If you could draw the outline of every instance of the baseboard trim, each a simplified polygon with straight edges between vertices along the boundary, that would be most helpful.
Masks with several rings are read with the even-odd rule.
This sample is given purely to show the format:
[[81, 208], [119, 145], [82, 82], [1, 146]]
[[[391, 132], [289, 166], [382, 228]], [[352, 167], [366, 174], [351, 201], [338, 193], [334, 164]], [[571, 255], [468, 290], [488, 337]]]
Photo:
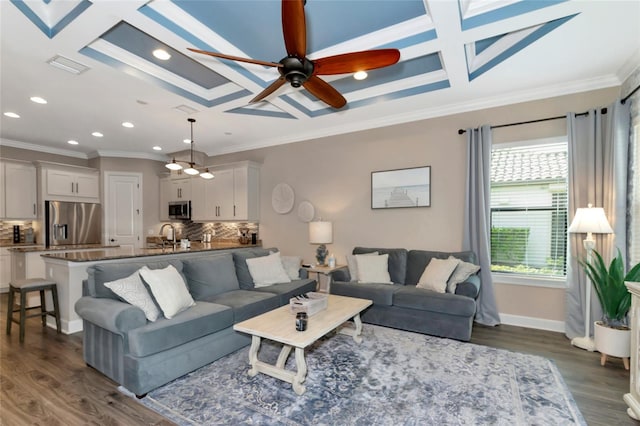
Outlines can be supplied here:
[[565, 322], [563, 321], [552, 320], [539, 318], [500, 313], [500, 319], [502, 324], [518, 326], [523, 327], [558, 332], [565, 333]]

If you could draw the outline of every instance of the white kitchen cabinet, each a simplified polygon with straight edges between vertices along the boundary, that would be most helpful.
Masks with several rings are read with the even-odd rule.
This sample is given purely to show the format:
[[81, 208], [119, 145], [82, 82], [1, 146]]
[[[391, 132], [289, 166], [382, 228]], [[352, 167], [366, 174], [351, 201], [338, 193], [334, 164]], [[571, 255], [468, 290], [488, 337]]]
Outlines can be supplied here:
[[257, 221], [259, 217], [259, 168], [254, 163], [245, 162], [217, 168], [209, 167], [216, 178], [205, 182], [205, 216], [196, 220], [201, 221]]
[[51, 197], [60, 196], [89, 198], [99, 198], [99, 176], [97, 172], [74, 172], [51, 169], [47, 171], [47, 184], [45, 193]]
[[8, 250], [8, 248], [0, 248], [0, 292], [4, 293], [8, 291], [9, 286], [11, 279], [12, 267], [11, 254]]
[[169, 177], [160, 179], [160, 211], [160, 215], [159, 216], [161, 221], [169, 221], [168, 212], [168, 208], [169, 202], [182, 201], [192, 201], [192, 179], [189, 177], [173, 178]]
[[208, 214], [206, 202], [206, 192], [207, 184], [211, 181], [201, 178], [194, 178], [191, 182], [191, 221], [206, 221], [208, 217]]
[[100, 184], [99, 171], [96, 169], [77, 166], [72, 166], [55, 163], [43, 162], [39, 162], [38, 166], [40, 170], [42, 201], [48, 200], [89, 202], [94, 203], [100, 203]]
[[6, 219], [16, 219], [27, 220], [36, 218], [36, 199], [37, 191], [36, 168], [31, 163], [23, 162], [4, 161], [0, 170], [2, 177], [2, 181], [0, 185], [2, 189], [2, 205], [0, 208], [0, 217]]

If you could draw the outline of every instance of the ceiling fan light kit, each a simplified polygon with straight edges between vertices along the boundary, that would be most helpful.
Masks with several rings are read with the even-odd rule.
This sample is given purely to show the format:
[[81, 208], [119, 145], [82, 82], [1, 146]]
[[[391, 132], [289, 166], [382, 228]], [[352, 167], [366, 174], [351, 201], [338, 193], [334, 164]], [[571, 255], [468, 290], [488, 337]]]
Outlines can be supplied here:
[[333, 108], [339, 109], [345, 106], [348, 101], [332, 86], [317, 76], [322, 75], [353, 74], [393, 65], [399, 61], [400, 53], [398, 49], [382, 49], [348, 53], [312, 60], [306, 58], [306, 21], [304, 9], [305, 0], [282, 0], [282, 26], [287, 56], [278, 62], [269, 62], [189, 48], [190, 51], [219, 58], [278, 68], [280, 76], [248, 103], [253, 103], [261, 101], [279, 89], [287, 81], [295, 88], [302, 86], [313, 95]]

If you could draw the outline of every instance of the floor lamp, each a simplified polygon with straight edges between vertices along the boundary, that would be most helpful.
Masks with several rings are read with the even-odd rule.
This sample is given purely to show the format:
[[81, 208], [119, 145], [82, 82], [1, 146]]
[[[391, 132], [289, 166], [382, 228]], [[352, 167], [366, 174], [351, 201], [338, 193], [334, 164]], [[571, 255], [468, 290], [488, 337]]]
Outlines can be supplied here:
[[[591, 257], [596, 242], [592, 235], [595, 233], [614, 233], [607, 219], [603, 208], [593, 207], [589, 203], [587, 208], [578, 208], [571, 224], [568, 230], [569, 233], [586, 233], [587, 237], [583, 241], [583, 246], [586, 252], [586, 263], [591, 265]], [[585, 333], [584, 337], [576, 337], [571, 340], [571, 344], [577, 347], [590, 351], [595, 351], [595, 346], [594, 342], [590, 335], [590, 323], [591, 303], [592, 283], [588, 276], [586, 276], [586, 301], [584, 319], [584, 325]]]

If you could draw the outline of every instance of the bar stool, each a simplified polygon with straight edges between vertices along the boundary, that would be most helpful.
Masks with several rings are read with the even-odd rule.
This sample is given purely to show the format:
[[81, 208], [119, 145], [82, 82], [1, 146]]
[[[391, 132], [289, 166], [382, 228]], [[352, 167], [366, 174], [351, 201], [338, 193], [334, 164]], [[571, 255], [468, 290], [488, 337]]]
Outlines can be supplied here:
[[[18, 323], [20, 328], [20, 335], [19, 339], [22, 344], [24, 340], [26, 318], [41, 316], [43, 328], [46, 326], [46, 316], [49, 315], [55, 317], [57, 333], [61, 333], [61, 329], [57, 289], [56, 282], [42, 278], [32, 278], [11, 281], [9, 289], [7, 316], [7, 327], [6, 331], [7, 335], [11, 335], [12, 322]], [[26, 294], [34, 291], [39, 291], [40, 295], [40, 306], [26, 308]], [[45, 298], [45, 290], [50, 290], [52, 295], [53, 303], [53, 310], [46, 311]], [[20, 298], [20, 307], [15, 309], [14, 294], [19, 292]], [[40, 312], [34, 314], [26, 315], [26, 311], [40, 308]], [[19, 312], [19, 320], [15, 319], [13, 313]]]

